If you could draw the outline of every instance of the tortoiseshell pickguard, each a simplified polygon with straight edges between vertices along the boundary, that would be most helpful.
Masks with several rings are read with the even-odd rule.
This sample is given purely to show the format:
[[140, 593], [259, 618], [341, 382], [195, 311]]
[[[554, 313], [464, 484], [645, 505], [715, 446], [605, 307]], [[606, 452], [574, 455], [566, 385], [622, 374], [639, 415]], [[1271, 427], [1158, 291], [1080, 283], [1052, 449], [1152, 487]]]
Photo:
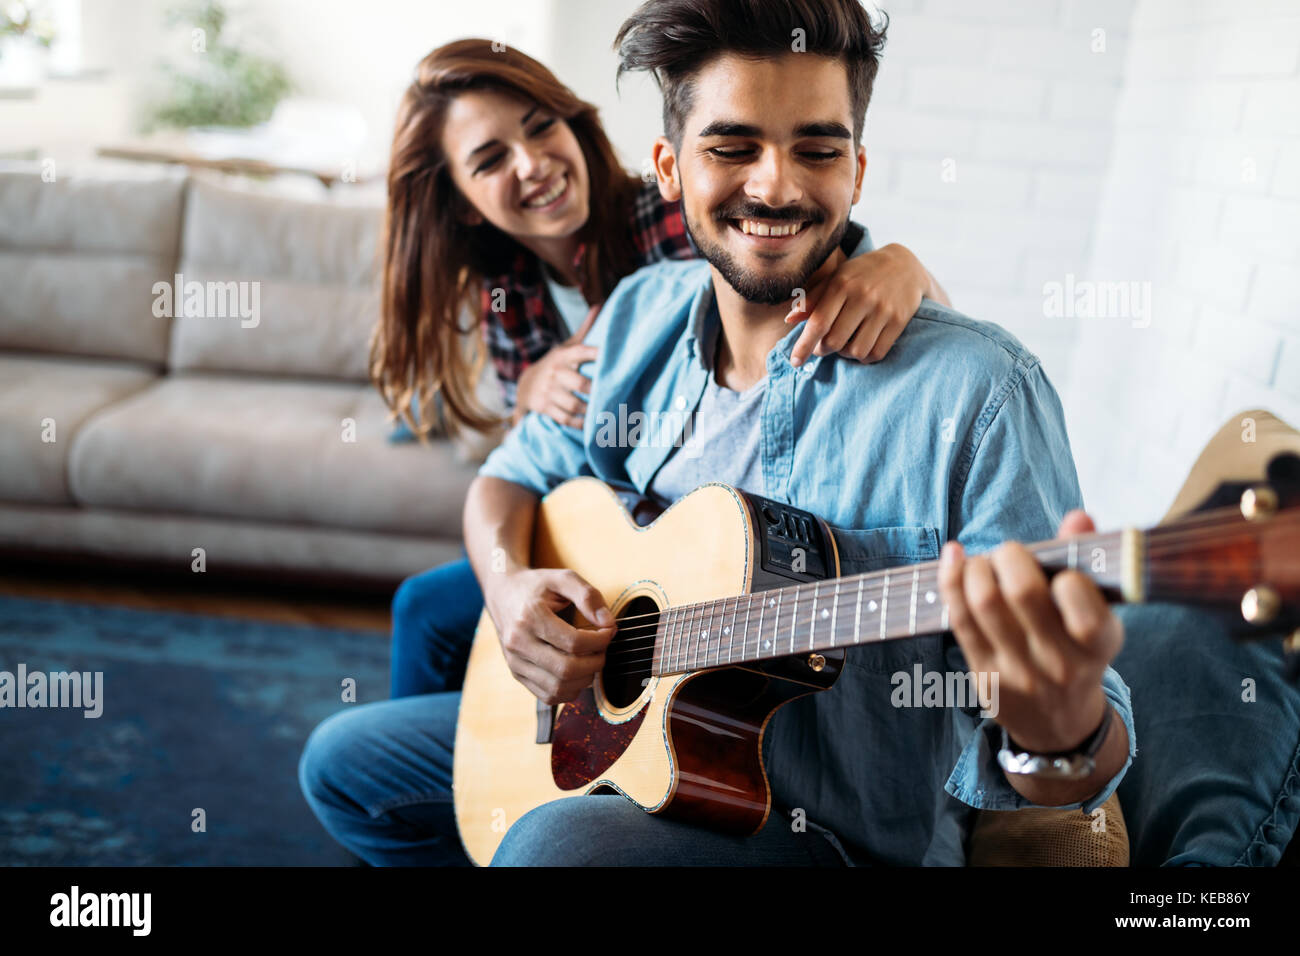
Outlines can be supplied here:
[[556, 720], [552, 741], [551, 762], [553, 778], [557, 786], [563, 790], [571, 790], [583, 787], [600, 777], [626, 750], [642, 725], [646, 711], [644, 707], [632, 718], [623, 723], [610, 723], [600, 713], [591, 689], [585, 689], [578, 698], [562, 707]]

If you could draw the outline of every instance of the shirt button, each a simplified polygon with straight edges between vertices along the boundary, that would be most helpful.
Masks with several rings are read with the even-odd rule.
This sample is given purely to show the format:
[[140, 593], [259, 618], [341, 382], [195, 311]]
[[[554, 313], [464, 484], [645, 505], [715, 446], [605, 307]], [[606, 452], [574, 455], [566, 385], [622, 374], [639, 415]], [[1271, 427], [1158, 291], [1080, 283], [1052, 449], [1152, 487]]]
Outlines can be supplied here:
[[685, 397], [678, 395], [675, 400], [675, 406], [678, 410], [682, 410], [686, 408], [687, 402]]

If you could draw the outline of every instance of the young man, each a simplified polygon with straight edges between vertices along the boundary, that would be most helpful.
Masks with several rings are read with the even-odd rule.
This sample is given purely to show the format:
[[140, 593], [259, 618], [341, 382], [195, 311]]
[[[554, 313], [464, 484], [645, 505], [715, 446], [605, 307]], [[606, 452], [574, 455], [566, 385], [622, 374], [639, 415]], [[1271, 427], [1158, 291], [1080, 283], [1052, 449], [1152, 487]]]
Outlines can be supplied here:
[[[851, 649], [838, 685], [780, 709], [765, 731], [764, 754], [776, 806], [760, 834], [739, 839], [652, 816], [616, 795], [557, 800], [512, 822], [494, 864], [634, 863], [835, 864], [850, 862], [959, 864], [974, 808], [1010, 810], [1031, 805], [1096, 807], [1113, 792], [1136, 750], [1128, 689], [1108, 665], [1122, 643], [1122, 628], [1091, 581], [1073, 572], [1048, 581], [1023, 546], [1002, 543], [1087, 530], [1076, 479], [1058, 399], [1036, 359], [1003, 331], [925, 301], [887, 362], [866, 366], [827, 355], [795, 369], [789, 355], [799, 331], [782, 324], [792, 297], [840, 263], [867, 160], [859, 142], [882, 39], [856, 1], [650, 0], [619, 31], [622, 69], [654, 69], [664, 90], [666, 136], [657, 141], [653, 161], [666, 198], [682, 198], [688, 228], [707, 261], [652, 266], [619, 284], [588, 340], [600, 348], [583, 432], [531, 414], [489, 459], [471, 489], [464, 518], [467, 547], [515, 677], [547, 703], [569, 701], [592, 682], [615, 630], [599, 594], [571, 571], [529, 568], [531, 528], [538, 498], [563, 480], [585, 473], [671, 501], [708, 479], [724, 481], [815, 513], [834, 526], [845, 574], [934, 559], [944, 547], [941, 589], [956, 642], [940, 636]], [[310, 741], [301, 768], [304, 791], [328, 830], [370, 863], [461, 861], [451, 815], [449, 784], [458, 694], [409, 698], [358, 708], [325, 721]], [[893, 673], [922, 671], [995, 672], [999, 677], [997, 722], [966, 708], [895, 708]], [[658, 418], [695, 410], [692, 455], [664, 442], [613, 442], [606, 423], [622, 407]], [[1002, 771], [997, 752], [1074, 753], [1088, 746], [1096, 766], [1085, 778], [1065, 780]], [[597, 629], [574, 629], [555, 612], [571, 602]], [[992, 556], [966, 558], [962, 547]]]

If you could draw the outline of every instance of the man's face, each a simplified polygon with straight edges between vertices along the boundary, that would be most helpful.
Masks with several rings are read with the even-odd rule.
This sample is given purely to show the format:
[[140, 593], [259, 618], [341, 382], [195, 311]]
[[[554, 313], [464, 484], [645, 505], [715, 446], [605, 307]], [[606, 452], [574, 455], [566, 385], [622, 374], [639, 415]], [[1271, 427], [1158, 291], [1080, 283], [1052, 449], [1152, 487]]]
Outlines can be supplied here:
[[669, 200], [682, 199], [687, 229], [705, 257], [740, 296], [751, 302], [772, 305], [788, 300], [795, 288], [802, 288], [838, 246], [847, 227], [851, 207], [859, 199], [866, 151], [854, 145], [852, 112], [846, 69], [838, 60], [810, 54], [791, 53], [774, 59], [753, 60], [726, 53], [697, 72], [690, 114], [684, 120], [679, 150], [663, 137], [656, 142], [654, 157], [662, 194]]

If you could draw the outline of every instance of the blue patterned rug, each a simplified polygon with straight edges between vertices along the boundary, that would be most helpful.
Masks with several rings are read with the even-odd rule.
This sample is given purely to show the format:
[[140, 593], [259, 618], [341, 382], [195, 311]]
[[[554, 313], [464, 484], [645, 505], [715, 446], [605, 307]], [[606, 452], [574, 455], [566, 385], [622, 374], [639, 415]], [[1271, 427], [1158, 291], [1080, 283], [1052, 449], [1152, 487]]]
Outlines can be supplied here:
[[[353, 860], [320, 826], [298, 790], [297, 761], [309, 733], [320, 720], [343, 707], [342, 681], [354, 678], [358, 703], [387, 698], [389, 645], [385, 634], [273, 624], [244, 620], [0, 597], [0, 703], [4, 702], [6, 671], [11, 692], [21, 663], [28, 672], [102, 672], [101, 716], [88, 719], [84, 709], [0, 706], [0, 864], [16, 865], [347, 865]], [[207, 832], [194, 832], [195, 809], [204, 811]]]

